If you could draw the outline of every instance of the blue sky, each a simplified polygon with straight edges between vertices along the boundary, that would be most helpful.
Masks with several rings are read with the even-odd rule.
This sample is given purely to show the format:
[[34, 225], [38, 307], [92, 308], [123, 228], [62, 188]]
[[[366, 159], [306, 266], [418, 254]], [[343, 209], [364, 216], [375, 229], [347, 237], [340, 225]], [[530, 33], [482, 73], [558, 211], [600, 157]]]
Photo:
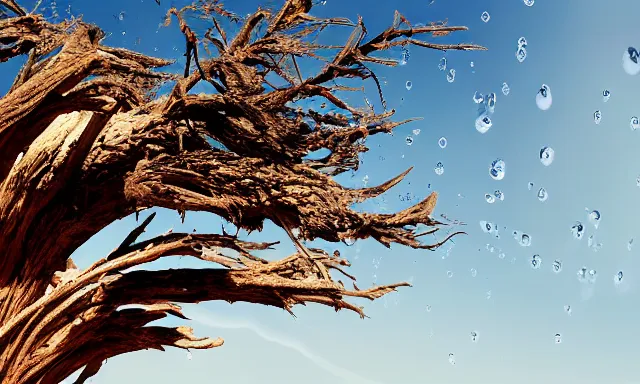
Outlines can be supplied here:
[[[453, 0], [384, 2], [379, 0], [328, 1], [312, 11], [319, 16], [363, 17], [370, 33], [377, 33], [390, 24], [396, 8], [414, 23], [448, 19], [450, 24], [470, 26], [470, 30], [444, 39], [476, 43], [490, 48], [485, 52], [447, 52], [448, 67], [456, 70], [455, 82], [449, 83], [437, 65], [443, 53], [413, 47], [407, 66], [378, 69], [378, 75], [385, 78], [384, 94], [390, 106], [397, 109], [396, 119], [423, 116], [423, 120], [399, 128], [393, 136], [372, 137], [360, 171], [337, 178], [346, 186], [361, 186], [365, 175], [372, 186], [414, 166], [406, 180], [377, 201], [363, 204], [361, 209], [398, 211], [435, 190], [441, 195], [436, 212], [467, 223], [468, 236], [459, 237], [436, 252], [418, 251], [398, 246], [387, 249], [372, 241], [361, 241], [352, 246], [323, 244], [352, 260], [361, 286], [408, 280], [415, 285], [374, 303], [363, 303], [371, 320], [313, 305], [295, 309], [297, 319], [280, 310], [241, 304], [211, 303], [185, 307], [198, 334], [224, 337], [225, 346], [210, 351], [194, 351], [190, 361], [183, 350], [141, 352], [110, 359], [93, 382], [158, 383], [213, 381], [224, 383], [406, 383], [591, 383], [637, 383], [638, 340], [639, 244], [627, 250], [629, 239], [640, 236], [640, 188], [635, 184], [640, 171], [640, 132], [629, 129], [630, 117], [640, 115], [640, 77], [624, 73], [622, 55], [630, 45], [638, 48], [640, 1], [538, 0], [529, 8], [520, 0]], [[181, 57], [183, 40], [176, 27], [157, 29], [170, 2], [112, 0], [108, 2], [58, 0], [58, 13], [63, 14], [70, 3], [72, 12], [112, 33], [105, 42], [168, 58]], [[115, 247], [136, 223], [128, 217], [108, 227], [75, 253], [76, 262], [83, 267]], [[221, 220], [208, 214], [190, 213], [182, 226], [177, 213], [161, 211], [147, 233], [198, 228], [198, 232], [219, 231]], [[477, 109], [472, 97], [475, 92], [498, 94], [492, 128], [482, 135], [473, 127]], [[294, 250], [280, 229], [268, 224], [263, 232], [248, 238], [283, 241], [268, 257], [285, 257]], [[536, 106], [536, 94], [543, 83], [551, 87], [553, 105], [544, 112]], [[500, 158], [506, 162], [505, 178], [497, 182], [488, 175], [492, 160]], [[226, 1], [235, 12], [246, 15], [262, 1]], [[541, 147], [553, 147], [556, 159], [546, 168], [538, 158]], [[510, 234], [516, 229], [531, 235], [531, 247], [520, 247]], [[527, 40], [527, 58], [521, 64], [516, 60], [517, 40], [523, 35]], [[500, 239], [481, 231], [480, 220], [499, 224]], [[598, 271], [594, 282], [580, 282], [576, 274], [581, 267]], [[598, 210], [603, 217], [597, 230], [588, 220], [585, 208]], [[578, 220], [585, 226], [585, 236], [577, 241], [569, 229]], [[0, 78], [0, 91], [8, 89], [16, 62]], [[501, 189], [506, 199], [488, 205], [484, 195]], [[200, 265], [186, 258], [172, 264], [156, 264], [157, 268]], [[539, 202], [536, 192], [543, 186], [548, 192], [548, 200]], [[347, 38], [348, 30], [335, 30], [330, 39]], [[534, 253], [543, 261], [539, 269], [531, 268]], [[560, 259], [563, 270], [554, 274], [552, 263]], [[614, 275], [623, 270], [623, 282], [614, 285]], [[445, 171], [439, 177], [433, 169], [440, 161]], [[601, 111], [602, 123], [594, 124], [594, 111]], [[437, 143], [442, 135], [449, 140], [444, 150]], [[503, 81], [511, 87], [508, 96], [501, 92]], [[601, 249], [587, 246], [590, 235]], [[606, 88], [612, 95], [605, 104], [602, 94]], [[480, 17], [484, 10], [491, 15], [487, 24]], [[374, 94], [375, 84], [367, 82], [367, 93]], [[413, 145], [406, 145], [406, 136], [413, 135]], [[409, 193], [413, 201], [400, 200]], [[448, 359], [454, 353], [455, 366]]]

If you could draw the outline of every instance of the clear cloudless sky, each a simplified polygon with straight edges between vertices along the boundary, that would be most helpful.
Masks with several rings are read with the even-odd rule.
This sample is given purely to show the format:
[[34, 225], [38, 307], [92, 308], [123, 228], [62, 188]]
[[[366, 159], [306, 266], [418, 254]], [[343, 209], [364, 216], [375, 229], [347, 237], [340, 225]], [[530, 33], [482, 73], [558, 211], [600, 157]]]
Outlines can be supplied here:
[[[329, 0], [311, 12], [319, 17], [363, 17], [371, 36], [389, 26], [396, 8], [415, 24], [447, 19], [451, 25], [468, 25], [470, 30], [439, 39], [443, 42], [473, 42], [490, 48], [485, 52], [447, 52], [448, 67], [456, 70], [455, 81], [450, 83], [438, 68], [441, 52], [411, 47], [408, 65], [378, 69], [390, 107], [397, 109], [396, 119], [420, 117], [425, 119], [398, 128], [393, 136], [372, 137], [360, 171], [337, 177], [346, 186], [376, 185], [414, 165], [408, 177], [384, 196], [357, 209], [392, 212], [405, 208], [435, 190], [440, 194], [437, 213], [465, 222], [468, 235], [458, 237], [435, 252], [393, 246], [390, 250], [368, 239], [352, 246], [317, 243], [329, 250], [338, 249], [355, 264], [350, 271], [359, 277], [359, 286], [408, 280], [414, 285], [378, 301], [362, 303], [371, 319], [314, 305], [295, 308], [296, 319], [281, 310], [245, 304], [209, 303], [184, 307], [197, 334], [224, 337], [224, 347], [194, 352], [191, 361], [184, 350], [146, 351], [110, 359], [92, 382], [146, 383], [207, 382], [242, 384], [331, 383], [437, 384], [486, 383], [639, 383], [638, 307], [640, 276], [637, 247], [627, 250], [629, 239], [640, 236], [640, 190], [635, 181], [640, 172], [640, 131], [630, 130], [630, 117], [640, 114], [640, 76], [630, 76], [622, 70], [622, 53], [630, 46], [640, 46], [640, 1], [537, 0], [530, 8], [520, 0], [423, 0]], [[104, 42], [168, 58], [181, 58], [184, 41], [176, 26], [157, 28], [170, 1], [136, 0], [87, 1], [59, 0], [55, 6], [62, 17], [70, 4], [72, 12], [112, 33]], [[73, 257], [82, 268], [115, 247], [136, 223], [131, 216], [112, 224], [79, 249]], [[218, 232], [222, 220], [209, 214], [189, 213], [183, 226], [176, 212], [161, 211], [145, 236], [157, 235], [172, 227], [177, 231]], [[492, 129], [482, 135], [473, 127], [477, 108], [472, 98], [475, 91], [498, 94]], [[280, 229], [268, 223], [263, 232], [250, 235], [251, 240], [283, 240], [276, 250], [263, 253], [266, 258], [281, 258], [295, 251]], [[536, 107], [535, 96], [542, 83], [550, 87], [554, 104], [545, 112]], [[266, 0], [226, 1], [230, 9], [244, 16]], [[20, 62], [4, 63], [0, 78], [1, 91], [5, 93]], [[201, 263], [185, 258], [153, 264], [152, 268], [203, 267]], [[498, 182], [489, 176], [489, 164], [499, 157], [506, 162], [506, 176]], [[516, 59], [517, 39], [523, 35], [527, 40], [528, 57], [520, 64]], [[555, 161], [546, 168], [538, 158], [543, 146], [555, 149]], [[516, 229], [531, 235], [531, 247], [520, 247], [510, 234]], [[597, 272], [595, 282], [580, 282], [576, 273], [583, 267]], [[481, 220], [499, 224], [500, 239], [481, 230]], [[586, 234], [578, 241], [569, 229], [577, 220], [583, 223]], [[602, 213], [598, 229], [588, 219], [585, 207]], [[487, 204], [484, 195], [500, 189], [505, 200]], [[328, 37], [347, 39], [348, 29], [335, 29]], [[548, 200], [539, 202], [536, 191], [543, 186], [548, 192]], [[534, 253], [543, 261], [538, 269], [531, 268]], [[601, 110], [602, 123], [594, 124], [594, 111]], [[433, 171], [438, 161], [445, 167], [442, 176]], [[552, 270], [555, 259], [563, 264], [559, 274]], [[375, 96], [375, 85], [367, 82], [367, 94]], [[437, 139], [447, 137], [448, 145], [441, 150]], [[508, 96], [501, 92], [503, 81], [511, 87]], [[491, 15], [487, 24], [480, 19], [483, 10]], [[622, 270], [623, 280], [614, 285], [614, 276]], [[612, 95], [605, 104], [602, 94], [606, 88]], [[352, 95], [353, 102], [362, 104], [362, 96]], [[413, 135], [413, 145], [406, 145], [406, 136]], [[590, 235], [599, 250], [588, 244]], [[183, 324], [170, 318], [165, 324]]]

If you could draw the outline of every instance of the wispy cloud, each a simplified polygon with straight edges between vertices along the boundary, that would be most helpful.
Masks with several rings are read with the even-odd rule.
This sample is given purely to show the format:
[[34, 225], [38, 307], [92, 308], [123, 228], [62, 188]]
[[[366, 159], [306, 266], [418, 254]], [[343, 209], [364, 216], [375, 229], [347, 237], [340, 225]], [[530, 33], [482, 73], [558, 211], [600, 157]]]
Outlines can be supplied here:
[[275, 343], [279, 345], [290, 349], [302, 355], [321, 368], [350, 384], [382, 384], [381, 382], [368, 379], [356, 373], [335, 364], [309, 350], [309, 348], [301, 343], [262, 326], [243, 319], [222, 317], [210, 311], [200, 308], [192, 308], [184, 313], [196, 322], [209, 327], [228, 329], [246, 329], [252, 331], [264, 340]]

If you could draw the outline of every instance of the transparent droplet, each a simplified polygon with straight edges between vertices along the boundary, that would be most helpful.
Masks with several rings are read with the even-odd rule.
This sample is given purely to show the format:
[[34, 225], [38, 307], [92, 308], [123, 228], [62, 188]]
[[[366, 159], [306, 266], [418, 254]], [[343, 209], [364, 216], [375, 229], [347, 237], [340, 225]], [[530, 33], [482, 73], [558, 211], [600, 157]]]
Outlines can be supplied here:
[[446, 77], [448, 82], [450, 83], [454, 82], [456, 73], [455, 69], [451, 68], [453, 69], [449, 69], [449, 70]]
[[442, 175], [444, 172], [444, 167], [442, 163], [440, 162], [438, 162], [435, 167], [434, 170], [437, 175]]
[[603, 92], [603, 102], [607, 102], [610, 98], [611, 94], [610, 91], [605, 89]]
[[504, 201], [504, 194], [501, 190], [497, 190], [493, 192], [495, 193], [494, 194], [495, 198], [501, 201]]
[[368, 183], [369, 179], [368, 175], [365, 175], [363, 178], [362, 183], [363, 181], [363, 186], [366, 187]]
[[552, 95], [549, 87], [545, 84], [543, 84], [538, 91], [536, 95], [536, 104], [540, 110], [548, 110], [552, 104]]
[[545, 188], [540, 188], [537, 194], [539, 201], [544, 202], [548, 199], [548, 193]]
[[495, 106], [497, 99], [497, 97], [495, 93], [490, 93], [487, 98], [487, 102], [486, 100], [487, 106], [487, 111], [490, 113], [488, 114], [493, 114], [495, 110]]
[[192, 360], [192, 356], [193, 357], [191, 352], [189, 351], [187, 351], [187, 358], [188, 360]]
[[438, 141], [438, 144], [440, 148], [444, 149], [447, 145], [448, 143], [446, 138], [445, 137], [441, 137]]
[[473, 68], [474, 68], [474, 63], [472, 60], [470, 63], [470, 67]]
[[623, 273], [624, 272], [620, 271], [616, 273], [614, 277], [614, 284], [618, 285], [622, 283], [623, 277]]
[[415, 129], [411, 132], [416, 136], [419, 135], [421, 132], [421, 130], [419, 129]]
[[570, 305], [565, 305], [564, 308], [565, 312], [569, 315], [571, 315], [572, 311], [572, 309]]
[[586, 267], [583, 267], [579, 269], [577, 273], [577, 277], [580, 282], [583, 283], [587, 281], [587, 275], [588, 271]]
[[520, 37], [517, 42], [518, 47], [526, 47], [527, 45], [527, 41], [525, 37]]
[[591, 236], [589, 236], [587, 243], [588, 247], [592, 247], [593, 246], [594, 238], [592, 234]]
[[431, 311], [432, 307], [431, 305], [427, 305], [426, 307], [426, 311], [429, 312]]
[[451, 365], [455, 365], [456, 364], [455, 355], [452, 353], [450, 353], [448, 359], [448, 360]]
[[633, 132], [639, 128], [640, 128], [640, 121], [637, 116], [633, 116], [630, 121], [630, 127]]
[[588, 282], [591, 283], [595, 283], [595, 282], [597, 278], [597, 273], [594, 269], [590, 269], [592, 270], [589, 270], [586, 276]]
[[529, 182], [527, 188], [528, 186], [528, 190], [532, 190], [533, 186], [534, 188], [534, 184], [533, 182]]
[[407, 90], [411, 90], [412, 86], [412, 82], [411, 81], [407, 81], [405, 85], [405, 86]]
[[479, 91], [475, 91], [473, 98], [473, 101], [477, 104], [483, 103], [484, 102], [484, 98], [483, 94], [478, 92]]
[[492, 295], [492, 291], [490, 290], [486, 292], [486, 296], [487, 300], [491, 299]]
[[405, 140], [406, 144], [407, 145], [409, 146], [413, 144], [414, 140], [412, 136], [407, 136]]
[[490, 20], [490, 16], [488, 12], [486, 11], [484, 11], [481, 15], [481, 20], [486, 23]]
[[450, 278], [453, 276], [453, 272], [451, 271], [447, 271], [447, 277]]
[[558, 333], [556, 333], [555, 336], [555, 340], [556, 344], [558, 344], [562, 342], [561, 335]]
[[487, 132], [491, 127], [492, 125], [492, 121], [488, 115], [486, 114], [482, 114], [476, 119], [475, 126], [475, 127], [477, 131], [483, 134]]
[[400, 65], [406, 65], [408, 62], [410, 57], [410, 53], [408, 49], [406, 47], [402, 47], [401, 50], [401, 56]]
[[556, 273], [560, 273], [562, 269], [562, 262], [559, 260], [555, 260], [552, 266], [554, 272]]
[[633, 246], [634, 239], [632, 238], [628, 241], [627, 246], [628, 251], [631, 251]]
[[476, 277], [477, 275], [477, 270], [473, 268], [470, 271], [472, 277]]
[[527, 247], [531, 245], [531, 238], [528, 234], [519, 232], [520, 231], [514, 231], [514, 237], [519, 244], [520, 246]]
[[353, 246], [355, 244], [356, 240], [353, 238], [346, 238], [342, 241], [348, 246]]
[[489, 167], [490, 172], [490, 176], [495, 180], [501, 180], [505, 177], [506, 166], [505, 162], [501, 159], [497, 159], [492, 162], [490, 169]]
[[502, 252], [498, 254], [498, 258], [500, 259], [504, 259], [506, 255], [504, 255], [506, 254]]
[[493, 195], [489, 194], [485, 194], [485, 199], [487, 203], [491, 204], [495, 202], [495, 197]]
[[125, 17], [125, 12], [123, 11], [121, 11], [118, 16], [119, 21], [123, 21]]
[[597, 210], [592, 210], [588, 215], [589, 222], [593, 224], [596, 229], [598, 228], [601, 219], [601, 215], [599, 211]]
[[525, 47], [518, 47], [518, 48], [515, 55], [517, 59], [518, 62], [522, 63], [526, 59], [527, 55], [527, 51]]
[[597, 243], [592, 246], [592, 249], [594, 252], [598, 252], [602, 247], [602, 243]]
[[535, 256], [534, 254], [531, 260], [531, 267], [534, 269], [539, 269], [542, 263], [542, 261], [541, 257], [537, 254]]
[[510, 92], [510, 88], [506, 82], [503, 82], [502, 89], [502, 91], [503, 95], [507, 96]]
[[444, 57], [442, 57], [439, 62], [438, 67], [439, 70], [441, 71], [445, 71], [447, 67], [447, 59]]
[[637, 187], [640, 187], [640, 177], [639, 175], [636, 179], [636, 183]]
[[630, 75], [637, 75], [640, 71], [640, 62], [639, 58], [640, 54], [634, 47], [630, 47], [624, 51], [623, 56], [622, 62], [623, 68], [626, 73]]
[[471, 339], [472, 342], [477, 342], [478, 337], [478, 333], [474, 331], [473, 331], [470, 333]]
[[601, 111], [597, 110], [596, 110], [593, 115], [595, 124], [600, 124], [602, 117]]
[[573, 237], [579, 240], [583, 237], [584, 233], [584, 227], [581, 222], [577, 222], [571, 227], [571, 231], [573, 235]]
[[540, 159], [541, 163], [545, 166], [549, 166], [553, 162], [555, 154], [554, 150], [552, 148], [544, 146], [540, 151]]
[[[493, 223], [485, 221], [480, 221], [480, 225], [484, 233], [491, 233], [495, 230], [496, 226]], [[488, 243], [487, 245], [487, 249], [489, 249], [490, 245]]]
[[534, 5], [534, 1], [536, 0], [523, 0], [525, 5], [530, 7]]

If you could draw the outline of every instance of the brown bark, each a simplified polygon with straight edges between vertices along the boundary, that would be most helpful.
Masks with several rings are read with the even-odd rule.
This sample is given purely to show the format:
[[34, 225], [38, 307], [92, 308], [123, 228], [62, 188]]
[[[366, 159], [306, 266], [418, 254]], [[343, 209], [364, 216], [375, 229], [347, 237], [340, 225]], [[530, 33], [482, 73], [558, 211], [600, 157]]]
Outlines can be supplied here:
[[[78, 383], [97, 373], [105, 358], [148, 348], [211, 348], [222, 345], [222, 339], [196, 338], [186, 326], [173, 329], [145, 325], [168, 315], [183, 317], [177, 304], [210, 300], [241, 301], [290, 309], [296, 304], [313, 302], [363, 314], [362, 309], [346, 302], [345, 297], [377, 298], [407, 283], [351, 290], [332, 278], [331, 271], [355, 280], [343, 270], [350, 262], [319, 249], [308, 249], [300, 240], [320, 238], [331, 242], [372, 238], [389, 247], [393, 242], [415, 248], [434, 249], [441, 245], [420, 243], [419, 236], [434, 233], [445, 224], [431, 218], [436, 201], [435, 193], [416, 205], [395, 214], [358, 213], [349, 208], [355, 202], [380, 195], [400, 181], [408, 171], [382, 185], [363, 189], [344, 188], [331, 177], [356, 168], [367, 137], [407, 123], [390, 121], [393, 111], [354, 108], [336, 96], [335, 80], [346, 78], [372, 79], [380, 91], [376, 76], [365, 64], [395, 65], [395, 61], [371, 56], [394, 45], [410, 44], [435, 49], [484, 49], [472, 44], [444, 45], [416, 39], [416, 35], [438, 36], [467, 28], [436, 23], [415, 29], [398, 13], [391, 27], [367, 41], [363, 20], [319, 19], [310, 15], [311, 0], [288, 0], [278, 12], [260, 10], [243, 21], [215, 0], [199, 0], [190, 9], [213, 21], [216, 27], [200, 36], [184, 21], [181, 10], [171, 9], [167, 16], [176, 18], [185, 37], [188, 63], [183, 79], [157, 70], [170, 62], [101, 44], [102, 31], [79, 20], [54, 25], [24, 11], [12, 0], [0, 0], [0, 7], [16, 16], [0, 21], [0, 62], [25, 53], [30, 55], [8, 94], [0, 99], [0, 285], [0, 381], [10, 383], [55, 383], [85, 366]], [[229, 234], [165, 234], [146, 241], [136, 241], [154, 216], [150, 216], [110, 254], [82, 272], [69, 259], [74, 250], [107, 225], [130, 214], [151, 207], [212, 212], [249, 231], [260, 230], [267, 219], [284, 228], [299, 251], [277, 263], [263, 260], [250, 253], [276, 244], [244, 242]], [[295, 57], [315, 58], [329, 48], [315, 45], [308, 34], [334, 24], [354, 28], [345, 46], [338, 48], [320, 73], [303, 79]], [[209, 269], [149, 271], [127, 269], [175, 255], [190, 255], [218, 265]], [[339, 114], [291, 107], [291, 103], [318, 96], [343, 111]], [[228, 18], [241, 23], [236, 37], [227, 36], [217, 19]], [[208, 81], [217, 91], [211, 95], [188, 93], [200, 81]], [[155, 97], [154, 88], [168, 80], [177, 80], [171, 94]], [[327, 158], [312, 160], [304, 159], [311, 151], [329, 149]], [[213, 44], [218, 54], [205, 59], [200, 51]], [[288, 85], [274, 89], [269, 79], [277, 76]], [[227, 150], [213, 149], [208, 140], [218, 140]], [[430, 227], [425, 233], [416, 233], [419, 225]], [[265, 24], [265, 32], [257, 33], [258, 25]], [[127, 304], [138, 308], [118, 309]]]

